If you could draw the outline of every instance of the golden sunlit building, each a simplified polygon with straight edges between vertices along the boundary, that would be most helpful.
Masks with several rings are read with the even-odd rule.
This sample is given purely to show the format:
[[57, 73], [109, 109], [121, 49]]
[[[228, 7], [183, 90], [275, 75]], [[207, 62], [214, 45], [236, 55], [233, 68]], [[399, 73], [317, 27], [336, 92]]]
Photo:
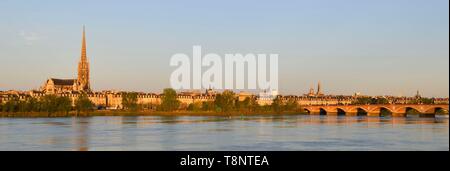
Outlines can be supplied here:
[[77, 79], [60, 79], [52, 78], [48, 79], [42, 87], [41, 89], [44, 93], [49, 94], [55, 94], [73, 92], [75, 91], [80, 92], [91, 92], [90, 83], [89, 68], [89, 64], [87, 56], [86, 43], [85, 28], [83, 27], [82, 43], [81, 56], [80, 61], [78, 65], [78, 75]]

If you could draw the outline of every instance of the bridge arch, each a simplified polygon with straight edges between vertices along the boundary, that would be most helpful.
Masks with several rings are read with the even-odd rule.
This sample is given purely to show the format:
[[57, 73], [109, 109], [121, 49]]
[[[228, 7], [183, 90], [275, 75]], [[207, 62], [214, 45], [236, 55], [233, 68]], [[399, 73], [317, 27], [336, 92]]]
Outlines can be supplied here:
[[439, 115], [447, 114], [448, 116], [448, 107], [447, 109], [443, 107], [432, 107], [426, 111], [428, 112], [426, 113], [433, 113]]
[[449, 114], [449, 110], [442, 107], [433, 107], [434, 111], [435, 114], [438, 115], [448, 115]]
[[308, 108], [303, 108], [303, 112], [304, 111], [308, 114], [312, 114], [312, 111]]
[[403, 113], [407, 114], [409, 113], [414, 114], [418, 114], [425, 113], [422, 108], [416, 107], [418, 106], [414, 106], [410, 105], [412, 106], [407, 106], [401, 107], [395, 110], [394, 112], [397, 113]]
[[445, 114], [448, 115], [448, 105], [424, 105], [402, 104], [395, 104], [390, 105], [334, 105], [312, 106], [307, 106], [301, 107], [305, 112], [311, 114], [331, 115], [335, 115], [362, 116], [384, 116], [403, 117], [409, 114], [414, 113], [421, 113], [418, 115], [429, 116], [433, 116], [437, 113]]
[[368, 116], [369, 111], [368, 110], [361, 107], [357, 107], [355, 110], [357, 116]]
[[322, 115], [327, 115], [329, 113], [326, 109], [322, 108], [319, 109], [319, 114]]
[[337, 115], [340, 116], [344, 116], [348, 113], [345, 109], [338, 107], [337, 109], [336, 107], [337, 113]]
[[[416, 108], [412, 107], [405, 107], [404, 112], [405, 110], [405, 114], [408, 116], [409, 115], [419, 115], [423, 113], [424, 112], [422, 112]], [[401, 111], [403, 111], [402, 109]]]
[[383, 106], [378, 108], [379, 110], [379, 116], [382, 117], [392, 117], [394, 112], [393, 110], [388, 107], [386, 107]]

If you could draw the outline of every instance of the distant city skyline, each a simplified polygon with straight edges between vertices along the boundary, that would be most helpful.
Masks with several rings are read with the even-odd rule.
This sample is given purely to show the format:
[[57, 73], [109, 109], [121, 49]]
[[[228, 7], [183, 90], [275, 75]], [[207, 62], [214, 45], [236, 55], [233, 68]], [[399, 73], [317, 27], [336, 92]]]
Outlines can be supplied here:
[[320, 81], [324, 94], [350, 95], [356, 92], [368, 95], [414, 96], [418, 89], [425, 97], [449, 97], [449, 35], [448, 0], [440, 0], [359, 1], [347, 0], [337, 2], [329, 0], [315, 1], [287, 1], [283, 3], [264, 1], [228, 1], [224, 2], [192, 1], [149, 2], [143, 1], [122, 2], [116, 1], [101, 2], [81, 1], [71, 2], [49, 1], [0, 1], [0, 37], [0, 91], [38, 89], [47, 78], [75, 78], [81, 42], [80, 36], [83, 25], [87, 25], [87, 55], [90, 61], [91, 87], [94, 91], [113, 90], [160, 92], [166, 87], [170, 87], [169, 80], [170, 74], [174, 68], [169, 66], [169, 60], [172, 55], [178, 53], [192, 53], [192, 46], [201, 45], [206, 53], [279, 53], [279, 79], [280, 95], [300, 95], [308, 93], [309, 89]]

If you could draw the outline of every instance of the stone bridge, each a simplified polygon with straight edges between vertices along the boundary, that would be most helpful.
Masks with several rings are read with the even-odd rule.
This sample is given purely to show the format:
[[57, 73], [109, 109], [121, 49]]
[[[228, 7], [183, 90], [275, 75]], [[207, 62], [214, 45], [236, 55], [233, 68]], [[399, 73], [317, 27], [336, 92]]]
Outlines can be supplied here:
[[310, 114], [333, 115], [342, 115], [355, 116], [359, 115], [376, 116], [380, 116], [381, 113], [388, 113], [396, 117], [402, 117], [406, 116], [408, 111], [413, 110], [417, 112], [421, 115], [425, 115], [434, 116], [439, 110], [445, 111], [448, 115], [449, 105], [445, 104], [441, 105], [441, 104], [437, 105], [413, 104], [389, 104], [385, 105], [341, 105], [319, 106], [306, 106], [302, 108]]

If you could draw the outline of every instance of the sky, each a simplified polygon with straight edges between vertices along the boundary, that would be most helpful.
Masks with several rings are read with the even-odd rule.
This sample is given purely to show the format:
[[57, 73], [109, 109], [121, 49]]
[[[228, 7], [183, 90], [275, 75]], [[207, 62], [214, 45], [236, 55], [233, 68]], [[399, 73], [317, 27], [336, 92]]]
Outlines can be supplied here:
[[69, 1], [47, 0], [0, 0], [0, 90], [21, 90], [38, 89], [47, 78], [76, 78], [77, 66], [80, 55], [82, 28], [86, 24], [88, 52], [91, 68], [91, 85], [94, 90], [118, 90], [152, 92], [161, 92], [163, 88], [170, 87], [169, 77], [175, 68], [169, 65], [170, 57], [177, 53], [192, 54], [193, 45], [201, 45], [204, 53], [216, 53], [222, 56], [227, 53], [274, 53], [279, 54], [279, 86], [281, 95], [303, 95], [320, 80], [325, 94], [341, 94], [350, 95], [356, 92], [369, 95], [413, 96], [418, 89], [426, 97], [448, 97], [449, 91], [449, 0], [443, 0], [291, 0], [276, 1], [270, 0], [231, 0], [221, 1], [199, 0], [144, 0], [101, 0], [91, 1], [85, 0]]

